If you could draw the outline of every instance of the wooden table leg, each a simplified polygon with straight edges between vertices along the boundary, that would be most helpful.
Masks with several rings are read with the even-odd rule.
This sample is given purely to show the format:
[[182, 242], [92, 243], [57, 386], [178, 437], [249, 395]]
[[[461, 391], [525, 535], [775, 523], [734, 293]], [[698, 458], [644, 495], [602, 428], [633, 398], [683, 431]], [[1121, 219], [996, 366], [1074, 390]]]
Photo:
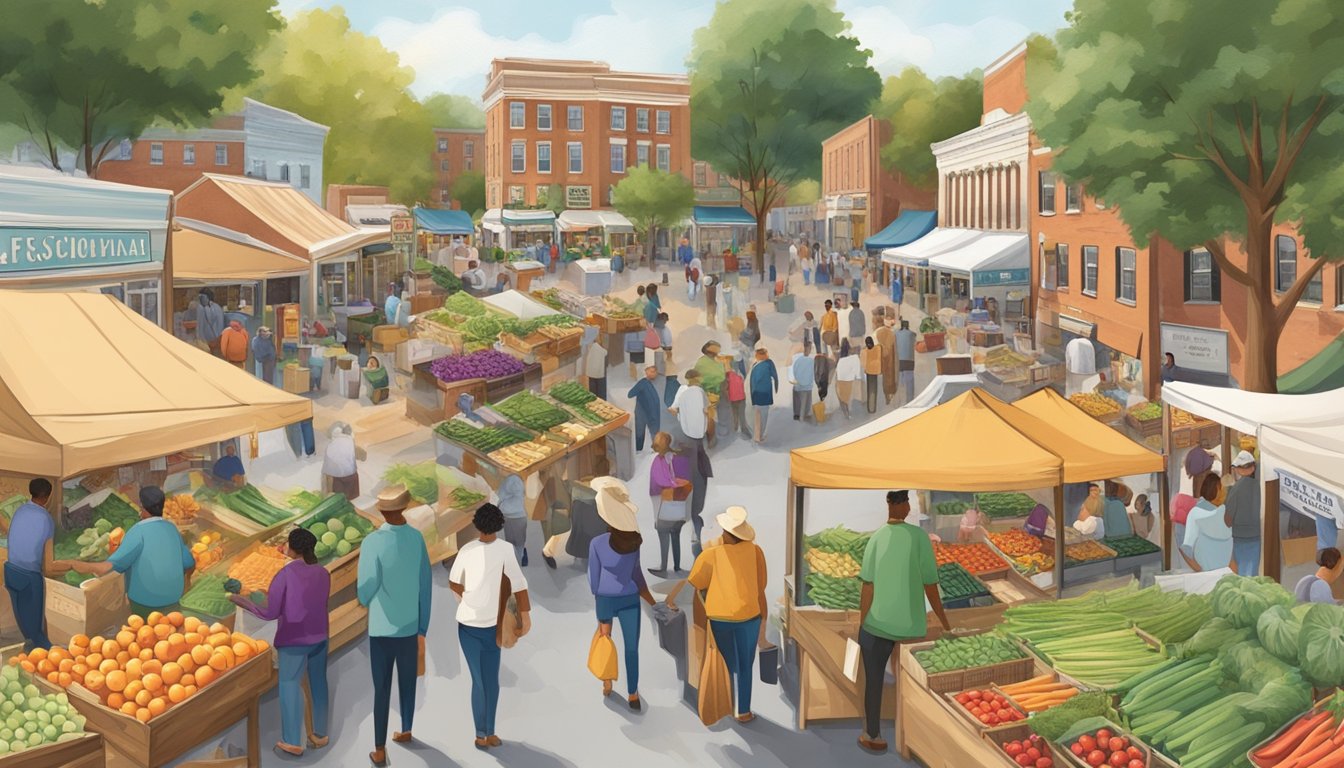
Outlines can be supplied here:
[[259, 722], [259, 697], [253, 699], [249, 705], [247, 714], [248, 722], [247, 730], [248, 736], [248, 762], [249, 768], [261, 768]]
[[[897, 690], [897, 709], [895, 719], [895, 747], [898, 754], [905, 760], [910, 760], [910, 752], [905, 735], [905, 719], [906, 703], [902, 698], [903, 679], [904, 673], [899, 667], [899, 660], [894, 660], [895, 683]], [[897, 655], [900, 652], [898, 646]]]

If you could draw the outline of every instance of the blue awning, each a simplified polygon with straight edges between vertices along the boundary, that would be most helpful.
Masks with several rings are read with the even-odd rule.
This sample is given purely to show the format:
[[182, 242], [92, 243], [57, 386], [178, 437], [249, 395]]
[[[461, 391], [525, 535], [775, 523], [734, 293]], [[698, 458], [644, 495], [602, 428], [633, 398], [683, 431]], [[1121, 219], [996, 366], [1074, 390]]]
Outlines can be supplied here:
[[693, 207], [693, 220], [697, 226], [756, 226], [756, 220], [743, 208], [739, 206], [698, 206]]
[[414, 214], [417, 228], [438, 235], [470, 235], [474, 233], [474, 225], [471, 217], [468, 212], [461, 210], [434, 209], [422, 207], [415, 207]]
[[875, 250], [897, 247], [908, 244], [924, 236], [935, 228], [937, 219], [936, 211], [906, 210], [881, 231], [866, 239], [864, 243], [866, 249]]

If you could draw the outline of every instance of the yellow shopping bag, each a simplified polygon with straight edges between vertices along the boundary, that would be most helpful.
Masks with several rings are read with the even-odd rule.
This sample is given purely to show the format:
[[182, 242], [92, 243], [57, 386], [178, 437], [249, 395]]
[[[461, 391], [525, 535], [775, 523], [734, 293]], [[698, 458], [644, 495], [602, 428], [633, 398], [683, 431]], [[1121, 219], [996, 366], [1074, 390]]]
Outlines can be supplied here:
[[601, 681], [615, 681], [618, 676], [618, 664], [616, 647], [611, 637], [602, 634], [600, 628], [593, 637], [588, 658], [588, 670]]

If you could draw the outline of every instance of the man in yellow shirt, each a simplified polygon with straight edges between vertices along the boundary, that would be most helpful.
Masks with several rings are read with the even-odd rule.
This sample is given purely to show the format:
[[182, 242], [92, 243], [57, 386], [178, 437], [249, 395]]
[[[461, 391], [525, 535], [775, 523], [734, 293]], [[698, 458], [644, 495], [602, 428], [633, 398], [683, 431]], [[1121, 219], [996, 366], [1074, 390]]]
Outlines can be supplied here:
[[835, 356], [839, 345], [839, 318], [831, 300], [825, 300], [825, 310], [822, 316], [820, 326], [822, 343], [825, 347], [825, 352], [833, 357]]

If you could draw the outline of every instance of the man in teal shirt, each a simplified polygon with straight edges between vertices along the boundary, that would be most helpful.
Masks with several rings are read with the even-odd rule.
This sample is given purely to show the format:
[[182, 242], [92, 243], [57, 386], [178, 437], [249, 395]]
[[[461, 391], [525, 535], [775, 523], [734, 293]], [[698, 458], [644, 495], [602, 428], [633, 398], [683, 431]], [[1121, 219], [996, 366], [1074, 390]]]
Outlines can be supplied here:
[[385, 747], [394, 667], [396, 672], [402, 730], [393, 734], [393, 740], [399, 743], [411, 742], [417, 678], [430, 618], [432, 578], [426, 546], [422, 534], [406, 522], [404, 513], [411, 500], [405, 486], [390, 486], [379, 493], [377, 505], [386, 522], [362, 542], [358, 564], [357, 593], [360, 604], [368, 607], [368, 630], [374, 692], [375, 750], [369, 756], [374, 765], [387, 765]]
[[858, 740], [861, 747], [876, 752], [886, 752], [888, 743], [881, 738], [880, 717], [886, 667], [900, 642], [922, 639], [927, 633], [926, 597], [944, 630], [951, 630], [938, 592], [938, 573], [931, 541], [926, 531], [905, 521], [911, 509], [906, 490], [887, 492], [888, 523], [873, 534], [866, 547], [861, 566], [861, 625], [859, 641], [864, 669], [865, 687], [864, 700], [865, 728]]
[[1106, 537], [1123, 537], [1132, 536], [1134, 532], [1125, 503], [1122, 498], [1124, 491], [1122, 486], [1115, 481], [1107, 480], [1104, 485], [1105, 497], [1102, 510], [1104, 533]]
[[114, 571], [125, 574], [131, 613], [145, 619], [154, 610], [165, 613], [176, 610], [195, 569], [195, 561], [176, 526], [162, 517], [165, 500], [164, 492], [154, 485], [141, 488], [139, 496], [142, 509], [141, 520], [126, 531], [122, 543], [105, 563], [70, 562], [76, 572], [101, 576]]

